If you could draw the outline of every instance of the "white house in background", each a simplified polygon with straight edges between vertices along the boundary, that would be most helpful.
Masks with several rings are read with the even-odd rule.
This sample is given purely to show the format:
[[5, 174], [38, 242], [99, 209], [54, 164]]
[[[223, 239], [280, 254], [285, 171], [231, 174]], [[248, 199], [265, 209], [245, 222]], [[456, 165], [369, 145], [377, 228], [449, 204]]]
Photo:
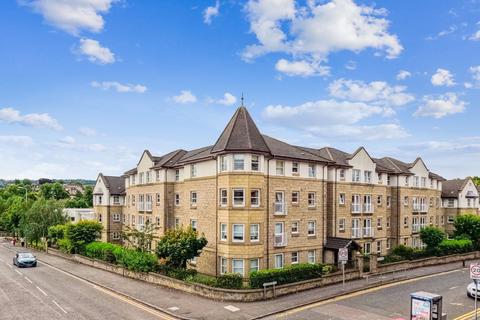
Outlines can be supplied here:
[[78, 222], [84, 220], [95, 220], [95, 213], [93, 208], [65, 208], [64, 211], [66, 214], [70, 222]]

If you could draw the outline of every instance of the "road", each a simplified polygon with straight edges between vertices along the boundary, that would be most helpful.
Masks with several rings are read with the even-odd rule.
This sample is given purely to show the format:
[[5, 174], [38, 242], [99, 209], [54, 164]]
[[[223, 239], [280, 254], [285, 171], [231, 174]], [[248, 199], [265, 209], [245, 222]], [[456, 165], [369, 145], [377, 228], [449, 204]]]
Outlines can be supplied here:
[[83, 319], [87, 320], [104, 319], [143, 319], [148, 320], [169, 319], [173, 318], [117, 295], [100, 287], [91, 284], [40, 262], [37, 268], [18, 268], [12, 265], [13, 252], [0, 245], [0, 320], [21, 319], [52, 320], [57, 319]]

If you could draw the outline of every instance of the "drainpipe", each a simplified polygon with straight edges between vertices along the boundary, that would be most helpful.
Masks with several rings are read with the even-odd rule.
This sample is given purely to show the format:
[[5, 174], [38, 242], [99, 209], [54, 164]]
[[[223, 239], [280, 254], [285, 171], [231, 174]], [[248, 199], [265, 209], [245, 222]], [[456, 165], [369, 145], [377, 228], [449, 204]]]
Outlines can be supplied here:
[[266, 200], [267, 198], [266, 209], [266, 260], [266, 267], [268, 270], [269, 266], [269, 255], [270, 249], [269, 251], [270, 235], [270, 231], [269, 233], [270, 227], [270, 191], [269, 187], [270, 187], [269, 165], [270, 159], [268, 159], [267, 162], [267, 193]]
[[400, 213], [401, 201], [400, 197], [399, 182], [399, 176], [398, 174], [396, 180], [397, 186], [397, 237], [396, 235], [397, 246], [400, 245], [400, 233], [401, 228]]
[[218, 267], [219, 262], [218, 257], [219, 259], [218, 252], [218, 241], [219, 243], [218, 234], [219, 236], [218, 229], [218, 203], [219, 205], [218, 198], [218, 155], [216, 158], [216, 163], [215, 194], [215, 258], [216, 256], [215, 262], [215, 266], [216, 266], [215, 270], [215, 274], [218, 278], [219, 272], [219, 265]]
[[333, 233], [334, 237], [337, 237], [337, 228], [336, 230], [337, 222], [337, 169], [339, 169], [335, 167], [335, 172], [333, 196], [333, 205], [334, 205], [333, 209], [333, 213], [334, 223], [333, 221], [334, 228]]

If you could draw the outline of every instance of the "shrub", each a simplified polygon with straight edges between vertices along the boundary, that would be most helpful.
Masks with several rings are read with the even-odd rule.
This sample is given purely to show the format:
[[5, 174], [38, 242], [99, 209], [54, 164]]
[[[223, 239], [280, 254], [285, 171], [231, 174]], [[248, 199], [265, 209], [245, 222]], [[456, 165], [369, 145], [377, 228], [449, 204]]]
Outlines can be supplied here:
[[119, 245], [102, 242], [92, 242], [85, 247], [85, 255], [93, 259], [97, 259], [105, 261], [109, 263], [117, 263], [116, 258], [114, 252], [116, 250], [120, 250], [123, 248]]
[[473, 244], [472, 240], [468, 240], [464, 239], [463, 240], [449, 239], [445, 239], [440, 243], [438, 247], [440, 254], [445, 255], [464, 253], [469, 252], [473, 250]]
[[243, 277], [240, 275], [236, 273], [227, 273], [220, 276], [216, 279], [215, 287], [216, 286], [217, 287], [229, 289], [241, 289], [243, 286]]
[[194, 277], [197, 275], [197, 271], [193, 269], [174, 268], [167, 265], [158, 265], [157, 270], [157, 272], [176, 279], [183, 280]]
[[455, 234], [454, 232], [455, 237], [460, 236], [467, 236], [471, 240], [477, 245], [480, 241], [480, 217], [473, 215], [469, 214], [467, 215], [461, 215], [456, 218], [454, 224], [455, 230]]
[[112, 250], [114, 256], [117, 263], [123, 267], [129, 270], [137, 272], [151, 272], [156, 270], [157, 263], [158, 261], [156, 256], [150, 253], [142, 252], [125, 248], [117, 247]]
[[295, 282], [311, 279], [318, 278], [324, 274], [329, 271], [324, 269], [325, 265], [321, 264], [296, 264], [285, 267], [282, 269], [267, 269], [251, 272], [249, 281], [252, 288], [263, 288], [263, 283], [269, 282], [276, 281], [278, 285]]
[[445, 239], [445, 234], [443, 230], [437, 227], [429, 226], [422, 228], [420, 232], [420, 237], [423, 243], [426, 244], [427, 248], [431, 250], [432, 249], [437, 248], [440, 243]]
[[402, 245], [399, 245], [392, 249], [391, 254], [392, 255], [400, 257], [404, 259], [405, 260], [411, 260], [412, 258], [413, 253], [414, 249], [413, 248]]
[[52, 226], [48, 228], [48, 237], [50, 241], [51, 244], [56, 245], [59, 239], [64, 239], [65, 235], [66, 225], [64, 224], [60, 224], [58, 225]]
[[59, 239], [57, 243], [60, 250], [65, 253], [72, 253], [73, 251], [73, 247], [71, 243], [68, 239]]
[[69, 240], [75, 253], [84, 253], [85, 247], [88, 244], [95, 241], [100, 237], [100, 233], [103, 227], [99, 222], [93, 221], [81, 221], [75, 224], [67, 224], [65, 234], [65, 238]]
[[185, 278], [185, 281], [190, 282], [198, 283], [213, 287], [216, 285], [216, 279], [215, 277], [197, 273], [197, 274], [193, 276], [189, 276]]

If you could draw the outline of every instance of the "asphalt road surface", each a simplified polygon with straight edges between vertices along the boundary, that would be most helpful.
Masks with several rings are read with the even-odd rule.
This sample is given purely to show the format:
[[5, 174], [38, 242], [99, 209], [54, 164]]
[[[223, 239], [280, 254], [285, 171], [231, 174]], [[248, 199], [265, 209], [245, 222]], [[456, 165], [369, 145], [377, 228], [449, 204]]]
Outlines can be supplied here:
[[136, 303], [105, 289], [96, 286], [39, 262], [37, 268], [18, 268], [13, 265], [12, 260], [15, 253], [0, 245], [0, 320], [21, 319], [52, 320], [57, 319], [86, 319], [90, 320], [99, 319], [139, 319], [143, 320], [174, 319], [155, 310]]

